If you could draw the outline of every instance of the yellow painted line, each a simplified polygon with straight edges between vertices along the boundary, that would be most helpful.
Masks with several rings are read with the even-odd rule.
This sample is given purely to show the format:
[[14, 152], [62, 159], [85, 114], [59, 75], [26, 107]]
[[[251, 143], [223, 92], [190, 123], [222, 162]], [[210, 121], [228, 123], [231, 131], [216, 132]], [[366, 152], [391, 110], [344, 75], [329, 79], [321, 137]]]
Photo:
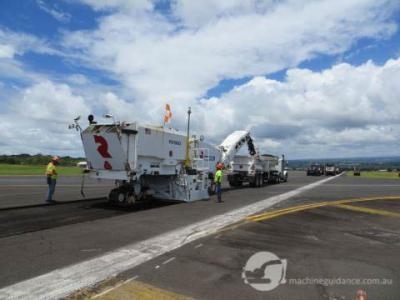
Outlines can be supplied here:
[[155, 299], [168, 300], [183, 300], [192, 299], [192, 298], [159, 288], [139, 281], [132, 280], [125, 283], [113, 289], [110, 289], [98, 295], [91, 297], [91, 299], [109, 300], [122, 299], [132, 299], [151, 300]]
[[277, 217], [288, 214], [290, 214], [301, 211], [309, 210], [321, 207], [330, 206], [334, 206], [344, 204], [362, 202], [368, 201], [389, 200], [400, 200], [400, 196], [386, 196], [384, 197], [373, 197], [357, 198], [347, 199], [332, 201], [324, 201], [320, 202], [296, 206], [291, 207], [273, 211], [271, 211], [255, 215], [248, 216], [245, 220], [256, 222]]
[[333, 206], [337, 207], [353, 211], [366, 213], [380, 215], [390, 217], [400, 217], [400, 213], [397, 213], [384, 210], [367, 208], [365, 207], [357, 206], [346, 204], [339, 204]]

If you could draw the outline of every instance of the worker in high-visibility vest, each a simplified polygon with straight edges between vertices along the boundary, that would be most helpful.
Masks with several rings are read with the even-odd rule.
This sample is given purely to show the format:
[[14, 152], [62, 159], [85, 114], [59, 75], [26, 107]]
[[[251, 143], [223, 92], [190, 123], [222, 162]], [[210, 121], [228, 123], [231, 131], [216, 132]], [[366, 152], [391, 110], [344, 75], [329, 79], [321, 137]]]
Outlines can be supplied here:
[[217, 171], [216, 172], [214, 177], [215, 189], [217, 196], [217, 201], [218, 203], [222, 202], [222, 197], [221, 199], [222, 192], [221, 188], [222, 180], [223, 172], [222, 174], [223, 165], [222, 163], [218, 163], [216, 166]]
[[55, 202], [53, 198], [54, 193], [55, 191], [56, 183], [58, 175], [56, 165], [58, 165], [60, 159], [58, 156], [54, 156], [48, 164], [46, 168], [46, 172], [45, 173], [48, 187], [48, 191], [47, 195], [46, 202], [50, 203], [54, 203]]

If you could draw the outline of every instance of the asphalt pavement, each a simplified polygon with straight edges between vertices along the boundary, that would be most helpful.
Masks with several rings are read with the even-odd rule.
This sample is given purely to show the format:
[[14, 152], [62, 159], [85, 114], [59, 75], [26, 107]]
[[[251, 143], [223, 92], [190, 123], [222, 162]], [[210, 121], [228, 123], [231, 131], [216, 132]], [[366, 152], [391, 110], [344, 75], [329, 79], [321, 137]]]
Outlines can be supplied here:
[[[150, 207], [151, 209], [134, 209], [123, 214], [92, 220], [82, 220], [77, 223], [1, 238], [0, 261], [2, 268], [0, 275], [0, 296], [42, 281], [49, 274], [71, 280], [64, 272], [87, 262], [105, 261], [119, 255], [123, 264], [125, 254], [128, 262], [128, 256], [143, 256], [149, 253], [128, 250], [128, 245], [140, 245], [144, 241], [151, 246], [150, 255], [140, 263], [115, 274], [96, 286], [76, 292], [72, 298], [86, 298], [98, 295], [107, 299], [121, 299], [126, 292], [130, 298], [136, 295], [169, 296], [175, 298], [222, 299], [226, 298], [247, 299], [354, 299], [357, 290], [364, 290], [371, 299], [400, 299], [399, 254], [400, 239], [399, 207], [400, 187], [398, 180], [368, 179], [342, 175], [316, 187], [291, 196], [286, 200], [279, 200], [281, 195], [326, 178], [322, 177], [308, 177], [303, 173], [290, 172], [288, 183], [266, 186], [262, 188], [243, 188], [223, 191], [224, 203], [218, 204], [213, 196], [209, 201]], [[153, 246], [149, 242], [184, 229], [194, 223], [210, 220], [215, 217], [230, 218], [233, 212], [250, 204], [255, 204], [271, 198], [276, 199], [266, 206], [257, 218], [244, 219], [205, 236], [196, 237], [196, 231], [190, 232], [193, 239], [170, 251], [160, 252], [160, 248], [169, 246], [167, 241]], [[242, 274], [250, 258], [258, 252], [268, 252], [276, 256], [275, 262], [285, 260], [287, 264], [285, 280], [269, 291], [259, 291], [252, 286], [258, 283]], [[52, 211], [55, 217], [63, 215], [68, 206], [61, 205]], [[277, 281], [273, 278], [268, 280], [265, 270], [264, 289]], [[64, 288], [72, 283], [60, 282], [59, 286]], [[356, 202], [359, 197], [369, 201]], [[350, 202], [333, 202], [343, 199]], [[371, 283], [365, 280], [382, 280]], [[125, 252], [113, 252], [122, 248]]]
[[[46, 178], [43, 176], [0, 176], [0, 209], [5, 208], [46, 204], [45, 201], [48, 188], [46, 182]], [[54, 197], [58, 202], [65, 202], [96, 198], [106, 198], [114, 183], [111, 181], [92, 179], [86, 176], [85, 175], [84, 184], [84, 195], [81, 194], [82, 180], [82, 176], [59, 176]]]

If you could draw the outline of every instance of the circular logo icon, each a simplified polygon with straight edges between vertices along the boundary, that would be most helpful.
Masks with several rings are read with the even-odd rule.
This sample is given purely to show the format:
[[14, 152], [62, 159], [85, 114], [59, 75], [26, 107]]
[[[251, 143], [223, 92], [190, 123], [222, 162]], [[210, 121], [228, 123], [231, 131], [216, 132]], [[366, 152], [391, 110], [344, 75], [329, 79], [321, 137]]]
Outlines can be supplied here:
[[248, 260], [244, 268], [242, 273], [242, 277], [247, 285], [248, 284], [258, 291], [268, 291], [272, 290], [281, 284], [286, 283], [286, 277], [287, 259], [281, 259], [276, 255], [270, 252], [263, 251], [265, 252], [258, 252], [251, 256]]

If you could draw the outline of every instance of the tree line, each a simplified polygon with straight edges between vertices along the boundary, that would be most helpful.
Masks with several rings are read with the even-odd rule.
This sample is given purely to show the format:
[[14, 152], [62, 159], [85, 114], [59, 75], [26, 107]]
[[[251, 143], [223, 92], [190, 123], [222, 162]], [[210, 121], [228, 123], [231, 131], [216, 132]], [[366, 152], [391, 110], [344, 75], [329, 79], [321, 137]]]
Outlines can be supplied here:
[[[35, 154], [37, 155], [23, 154], [19, 154], [17, 155], [0, 155], [0, 164], [26, 165], [45, 165], [51, 160], [52, 156], [51, 155]], [[61, 160], [60, 161], [60, 165], [65, 166], [74, 166], [81, 161], [85, 161], [85, 158], [75, 158], [68, 156], [60, 156]]]

